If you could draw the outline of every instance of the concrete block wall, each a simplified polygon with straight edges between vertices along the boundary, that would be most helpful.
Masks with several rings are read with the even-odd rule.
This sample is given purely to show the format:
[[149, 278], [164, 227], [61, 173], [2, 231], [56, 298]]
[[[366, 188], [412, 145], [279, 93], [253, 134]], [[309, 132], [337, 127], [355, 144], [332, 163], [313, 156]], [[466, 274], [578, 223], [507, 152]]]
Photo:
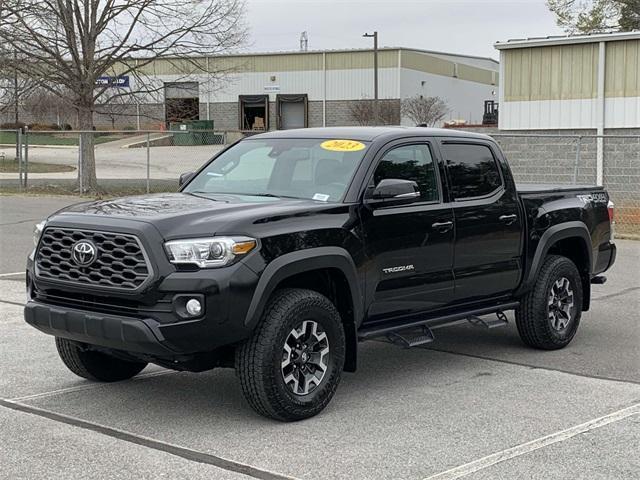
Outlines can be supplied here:
[[[516, 180], [523, 183], [543, 183], [572, 184], [577, 152], [577, 140], [568, 135], [596, 135], [596, 130], [500, 131], [496, 128], [477, 127], [460, 129], [494, 136], [506, 155]], [[604, 139], [603, 184], [616, 204], [617, 218], [617, 232], [622, 233], [640, 234], [640, 128], [636, 129], [607, 129], [604, 134], [612, 136]], [[595, 138], [582, 138], [581, 142], [577, 184], [596, 185], [596, 174], [597, 142]], [[528, 137], [510, 137], [509, 134], [522, 135], [533, 135]], [[553, 135], [553, 137], [534, 137], [535, 134]]]

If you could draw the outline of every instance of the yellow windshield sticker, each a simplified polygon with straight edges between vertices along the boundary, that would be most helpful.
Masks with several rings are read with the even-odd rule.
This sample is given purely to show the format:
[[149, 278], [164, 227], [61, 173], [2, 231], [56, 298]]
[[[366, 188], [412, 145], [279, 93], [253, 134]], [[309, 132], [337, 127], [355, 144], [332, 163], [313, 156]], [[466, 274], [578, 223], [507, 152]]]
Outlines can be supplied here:
[[338, 139], [333, 140], [329, 140], [322, 142], [320, 146], [324, 149], [329, 151], [344, 152], [351, 152], [358, 151], [362, 150], [366, 148], [365, 144], [357, 141], [352, 140]]

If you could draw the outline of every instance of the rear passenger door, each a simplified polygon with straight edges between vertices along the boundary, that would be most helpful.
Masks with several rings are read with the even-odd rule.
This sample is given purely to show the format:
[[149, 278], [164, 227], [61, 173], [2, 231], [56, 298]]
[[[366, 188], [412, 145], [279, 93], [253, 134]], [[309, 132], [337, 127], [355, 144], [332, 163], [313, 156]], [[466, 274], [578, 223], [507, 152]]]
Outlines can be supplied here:
[[459, 140], [443, 140], [441, 148], [445, 162], [455, 221], [456, 235], [454, 253], [455, 299], [459, 304], [507, 294], [517, 287], [520, 274], [520, 252], [522, 221], [520, 209], [514, 182], [501, 154], [492, 142]]
[[440, 169], [441, 164], [430, 141], [397, 141], [381, 151], [374, 163], [375, 169], [370, 174], [367, 189], [369, 193], [384, 179], [414, 180], [418, 185], [420, 196], [411, 203], [404, 205], [386, 206], [369, 203], [366, 192], [361, 216], [367, 254], [369, 259], [367, 273], [367, 296], [369, 307], [367, 323], [427, 311], [441, 307], [453, 300], [453, 218], [451, 206], [444, 204], [440, 178], [445, 174]]

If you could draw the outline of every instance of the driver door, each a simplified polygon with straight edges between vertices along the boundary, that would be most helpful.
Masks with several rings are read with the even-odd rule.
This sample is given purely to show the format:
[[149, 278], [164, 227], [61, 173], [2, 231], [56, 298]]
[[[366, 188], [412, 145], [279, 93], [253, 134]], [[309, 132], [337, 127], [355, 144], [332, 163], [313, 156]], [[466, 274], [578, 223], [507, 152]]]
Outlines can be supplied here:
[[[367, 293], [370, 306], [366, 321], [368, 323], [437, 309], [453, 301], [454, 293], [453, 262], [454, 220], [452, 208], [443, 203], [442, 178], [442, 164], [430, 142], [426, 140], [394, 143], [379, 155], [374, 172], [371, 176], [361, 215], [366, 251], [369, 259], [367, 273]], [[383, 179], [411, 180], [417, 183], [420, 196], [407, 203], [386, 206], [366, 199]]]

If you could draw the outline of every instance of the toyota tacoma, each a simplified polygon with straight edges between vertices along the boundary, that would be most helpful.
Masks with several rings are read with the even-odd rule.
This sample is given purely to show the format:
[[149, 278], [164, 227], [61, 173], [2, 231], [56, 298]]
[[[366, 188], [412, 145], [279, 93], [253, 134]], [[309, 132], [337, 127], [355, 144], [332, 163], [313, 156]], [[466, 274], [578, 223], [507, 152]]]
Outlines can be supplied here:
[[222, 150], [196, 172], [181, 175], [179, 191], [81, 203], [58, 211], [36, 227], [34, 252], [28, 258], [25, 322], [54, 337], [61, 360], [74, 374], [95, 381], [109, 382], [130, 379], [151, 363], [177, 370], [197, 372], [219, 367], [234, 367], [249, 405], [262, 415], [282, 421], [302, 420], [322, 411], [334, 395], [343, 371], [355, 372], [359, 342], [378, 337], [408, 348], [433, 341], [435, 329], [461, 322], [489, 328], [507, 323], [505, 312], [513, 310], [518, 331], [525, 345], [544, 350], [564, 348], [575, 336], [583, 312], [589, 309], [592, 284], [606, 281], [601, 274], [614, 263], [613, 206], [602, 186], [517, 185], [499, 145], [489, 136], [449, 130], [393, 127], [347, 127], [281, 131], [253, 135]]

